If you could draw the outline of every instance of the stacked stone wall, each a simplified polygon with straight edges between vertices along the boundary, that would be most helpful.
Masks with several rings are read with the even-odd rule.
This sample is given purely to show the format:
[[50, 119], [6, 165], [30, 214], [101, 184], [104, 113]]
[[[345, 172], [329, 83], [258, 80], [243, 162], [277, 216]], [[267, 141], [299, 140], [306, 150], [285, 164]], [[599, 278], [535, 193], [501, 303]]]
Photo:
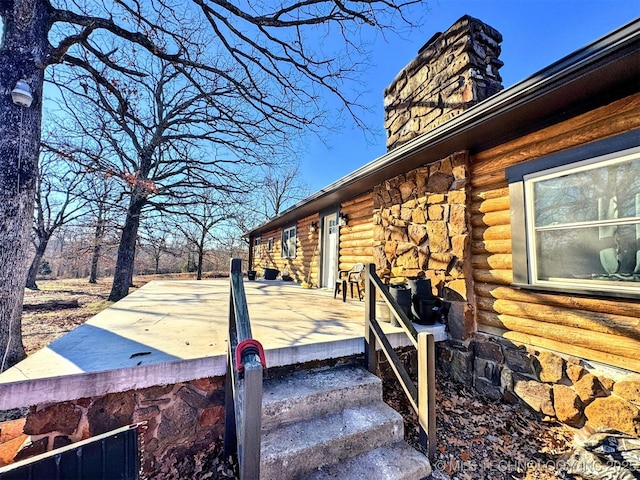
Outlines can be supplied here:
[[595, 429], [606, 428], [615, 429], [631, 435], [640, 436], [640, 375], [551, 351], [512, 342], [503, 338], [477, 333], [469, 344], [451, 342], [438, 345], [438, 364], [453, 380], [473, 388], [485, 397], [495, 400], [503, 399], [510, 402], [523, 404], [549, 419], [554, 419], [575, 428], [581, 428], [587, 425]]
[[503, 89], [498, 71], [503, 64], [499, 59], [501, 36], [495, 29], [472, 17], [464, 16], [445, 32], [426, 45], [412, 62], [401, 71], [384, 93], [385, 125], [387, 132], [387, 148], [390, 150], [454, 118], [463, 111]]
[[468, 228], [466, 190], [467, 183], [468, 157], [467, 152], [460, 152], [393, 178], [374, 188], [374, 244], [373, 255], [378, 275], [392, 282], [403, 281], [408, 277], [427, 276], [431, 281], [433, 293], [451, 302], [452, 306], [449, 316], [449, 329], [453, 337], [461, 339], [468, 337], [473, 331], [473, 320], [469, 303], [467, 282], [470, 275], [464, 261], [467, 256], [469, 230]]
[[121, 427], [140, 422], [146, 422], [146, 426], [141, 428], [142, 463], [141, 467], [144, 476], [150, 478], [176, 478], [176, 463], [193, 456], [196, 452], [206, 452], [217, 443], [224, 433], [224, 377], [215, 377], [164, 386], [159, 386], [110, 394], [98, 397], [31, 407], [26, 418], [0, 424], [0, 465], [7, 464], [86, 439]]

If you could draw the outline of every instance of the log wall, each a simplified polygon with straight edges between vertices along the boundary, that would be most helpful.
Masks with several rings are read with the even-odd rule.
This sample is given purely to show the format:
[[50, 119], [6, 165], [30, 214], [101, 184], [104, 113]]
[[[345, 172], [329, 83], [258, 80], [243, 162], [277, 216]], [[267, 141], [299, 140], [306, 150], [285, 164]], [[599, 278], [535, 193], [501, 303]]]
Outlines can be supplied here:
[[[317, 287], [319, 268], [318, 256], [319, 234], [320, 230], [317, 226], [315, 232], [311, 232], [311, 222], [320, 222], [317, 214], [299, 220], [296, 225], [296, 253], [295, 258], [282, 258], [281, 251], [282, 229], [262, 233], [259, 256], [254, 250], [253, 265], [259, 277], [263, 275], [265, 268], [274, 268], [283, 273], [287, 273], [298, 282], [307, 282]], [[273, 238], [273, 247], [271, 252], [267, 251], [268, 238]]]
[[340, 213], [347, 216], [347, 226], [340, 226], [339, 237], [339, 270], [348, 270], [356, 263], [363, 263], [365, 264], [373, 262], [373, 248], [374, 240], [373, 211], [374, 205], [372, 192], [368, 192], [363, 195], [348, 201], [342, 203], [340, 207]]
[[520, 342], [611, 365], [640, 373], [640, 301], [615, 299], [592, 299], [567, 295], [539, 293], [512, 288], [512, 264], [509, 191], [504, 169], [514, 165], [625, 132], [640, 127], [640, 93], [627, 98], [474, 155], [471, 159], [471, 262], [475, 287], [477, 330]]

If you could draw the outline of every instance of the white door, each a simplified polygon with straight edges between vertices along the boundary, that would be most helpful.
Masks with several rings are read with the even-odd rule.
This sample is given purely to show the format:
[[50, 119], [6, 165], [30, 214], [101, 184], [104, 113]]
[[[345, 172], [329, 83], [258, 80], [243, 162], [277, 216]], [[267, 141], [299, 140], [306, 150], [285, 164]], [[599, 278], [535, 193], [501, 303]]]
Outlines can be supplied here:
[[322, 262], [322, 286], [326, 288], [333, 288], [335, 284], [338, 249], [338, 228], [337, 213], [325, 216], [323, 220]]

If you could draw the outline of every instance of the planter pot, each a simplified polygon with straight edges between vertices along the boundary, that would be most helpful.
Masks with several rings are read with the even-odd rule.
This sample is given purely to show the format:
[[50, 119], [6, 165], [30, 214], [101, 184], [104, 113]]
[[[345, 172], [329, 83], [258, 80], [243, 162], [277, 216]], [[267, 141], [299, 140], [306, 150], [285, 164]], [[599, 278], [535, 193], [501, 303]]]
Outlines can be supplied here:
[[[396, 302], [404, 313], [411, 319], [411, 315], [412, 293], [410, 289], [405, 286], [404, 282], [399, 284], [393, 284], [389, 285], [389, 292], [392, 297]], [[391, 321], [392, 325], [396, 326], [400, 326], [395, 316], [391, 316]]]
[[414, 297], [413, 302], [415, 317], [414, 322], [423, 325], [432, 325], [436, 323], [436, 321], [440, 319], [442, 314], [443, 302], [437, 298], [426, 298]]
[[376, 319], [380, 322], [391, 323], [391, 315], [389, 307], [385, 301], [376, 301]]
[[249, 280], [255, 280], [257, 272], [253, 270], [251, 270], [247, 272], [248, 281]]
[[425, 297], [429, 298], [433, 297], [431, 282], [430, 278], [418, 277], [408, 278], [408, 283], [411, 290], [412, 296]]
[[267, 280], [275, 280], [280, 272], [276, 269], [269, 268], [265, 268], [264, 273], [264, 279]]

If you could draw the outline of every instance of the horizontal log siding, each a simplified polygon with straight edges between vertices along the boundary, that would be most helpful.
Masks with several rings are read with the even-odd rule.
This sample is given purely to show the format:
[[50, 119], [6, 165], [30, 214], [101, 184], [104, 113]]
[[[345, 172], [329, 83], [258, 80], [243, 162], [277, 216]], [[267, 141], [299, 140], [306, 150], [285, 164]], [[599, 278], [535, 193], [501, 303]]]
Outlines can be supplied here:
[[[308, 282], [315, 286], [318, 286], [318, 274], [319, 270], [318, 257], [318, 239], [319, 227], [314, 233], [310, 232], [311, 222], [320, 222], [317, 214], [299, 220], [296, 225], [296, 258], [281, 258], [281, 246], [282, 230], [276, 230], [264, 233], [261, 237], [261, 249], [260, 256], [254, 255], [254, 269], [258, 272], [258, 276], [262, 276], [265, 268], [275, 268], [281, 272], [287, 272], [298, 282]], [[274, 239], [273, 250], [267, 253], [267, 244], [269, 236]]]
[[476, 323], [479, 331], [504, 337], [511, 340], [561, 352], [640, 372], [640, 302], [619, 299], [605, 300], [529, 291], [512, 288], [510, 208], [508, 186], [505, 176], [505, 169], [513, 165], [628, 131], [640, 127], [640, 93], [627, 98], [474, 155], [471, 160], [471, 203], [470, 207], [472, 231], [471, 255], [476, 303]]
[[348, 270], [356, 263], [363, 263], [365, 264], [373, 262], [373, 231], [374, 227], [373, 222], [373, 200], [372, 191], [361, 196], [348, 201], [341, 204], [340, 212], [348, 217], [347, 225], [340, 227], [339, 269], [344, 270]]

